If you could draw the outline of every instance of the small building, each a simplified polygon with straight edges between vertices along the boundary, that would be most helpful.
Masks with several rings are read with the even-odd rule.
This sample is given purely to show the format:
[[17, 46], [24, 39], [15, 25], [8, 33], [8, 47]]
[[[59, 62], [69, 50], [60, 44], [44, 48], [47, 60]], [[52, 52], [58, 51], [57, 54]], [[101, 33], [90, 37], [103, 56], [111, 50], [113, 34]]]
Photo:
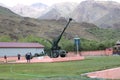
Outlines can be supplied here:
[[31, 52], [32, 56], [33, 55], [36, 53], [41, 54], [39, 53], [44, 53], [44, 46], [38, 43], [26, 43], [12, 42], [0, 42], [0, 57], [3, 57], [4, 55], [9, 56], [17, 56], [19, 53], [21, 56], [25, 56], [26, 53]]
[[120, 55], [120, 41], [118, 40], [113, 48], [113, 54], [117, 54]]

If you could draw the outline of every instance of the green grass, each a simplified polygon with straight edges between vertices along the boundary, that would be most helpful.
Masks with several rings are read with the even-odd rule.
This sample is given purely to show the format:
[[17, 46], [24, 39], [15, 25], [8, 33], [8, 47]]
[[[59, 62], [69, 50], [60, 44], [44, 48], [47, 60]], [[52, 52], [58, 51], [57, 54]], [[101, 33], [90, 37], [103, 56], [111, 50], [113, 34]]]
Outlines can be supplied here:
[[120, 67], [120, 57], [118, 56], [102, 56], [100, 57], [88, 57], [84, 60], [80, 61], [62, 62], [54, 63], [41, 63], [25, 64], [0, 64], [0, 80], [49, 80], [47, 79], [52, 80], [99, 80], [97, 79], [93, 79], [87, 78], [83, 76], [80, 76], [80, 74], [82, 74], [95, 71], [107, 69], [109, 68]]

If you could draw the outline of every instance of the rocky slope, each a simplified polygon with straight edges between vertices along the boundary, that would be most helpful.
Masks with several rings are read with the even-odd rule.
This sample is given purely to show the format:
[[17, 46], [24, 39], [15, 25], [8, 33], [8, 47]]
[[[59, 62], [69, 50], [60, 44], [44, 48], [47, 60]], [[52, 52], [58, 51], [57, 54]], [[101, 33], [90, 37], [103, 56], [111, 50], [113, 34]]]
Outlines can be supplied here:
[[78, 22], [86, 22], [93, 23], [99, 26], [100, 27], [106, 28], [110, 27], [114, 28], [115, 27], [120, 27], [118, 26], [120, 22], [120, 16], [119, 18], [120, 14], [120, 3], [109, 1], [93, 1], [89, 0], [91, 1], [85, 1], [81, 2], [73, 12], [72, 15], [73, 13], [73, 18]]
[[81, 23], [82, 22], [92, 23], [97, 25], [98, 27], [103, 28], [112, 28], [119, 29], [120, 27], [120, 3], [115, 2], [111, 1], [97, 1], [91, 0], [87, 0], [80, 3], [81, 4], [73, 3], [69, 3], [69, 2], [54, 4], [53, 6], [49, 7], [43, 4], [37, 3], [30, 6], [28, 6], [18, 5], [10, 9], [13, 11], [22, 16], [27, 17], [32, 17], [42, 19], [50, 19], [48, 20], [54, 19], [58, 20], [60, 18], [66, 18], [64, 19], [71, 17], [75, 20], [74, 21]]
[[78, 4], [77, 3], [63, 2], [65, 3], [61, 3], [55, 4], [49, 8], [47, 12], [39, 17], [39, 19], [58, 19], [62, 17], [66, 18], [71, 17], [71, 12], [73, 12], [73, 11], [76, 7]]
[[[24, 37], [29, 36], [27, 35], [32, 35], [40, 37], [49, 38], [57, 37], [61, 32], [65, 26], [66, 26], [67, 22], [65, 19], [53, 20], [40, 20], [26, 17], [22, 17], [17, 15], [8, 9], [1, 7], [0, 8], [0, 13], [1, 11], [1, 9], [3, 13], [1, 13], [0, 14], [0, 36], [3, 36], [7, 35], [11, 37], [11, 38], [15, 38], [16, 39], [21, 36]], [[80, 23], [72, 22], [66, 31], [64, 35], [65, 36], [70, 39], [73, 39], [75, 35], [78, 35], [85, 38], [92, 39], [96, 39], [96, 37], [88, 32], [87, 33], [87, 29], [96, 27], [95, 25], [86, 23]], [[88, 26], [89, 24], [89, 28]], [[85, 25], [86, 24], [88, 25]]]

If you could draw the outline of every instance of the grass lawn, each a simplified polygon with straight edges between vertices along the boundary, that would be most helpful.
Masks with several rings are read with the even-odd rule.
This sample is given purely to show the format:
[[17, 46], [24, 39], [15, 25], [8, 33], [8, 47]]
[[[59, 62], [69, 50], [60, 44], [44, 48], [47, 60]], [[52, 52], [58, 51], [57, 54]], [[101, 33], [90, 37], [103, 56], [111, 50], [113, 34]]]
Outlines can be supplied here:
[[83, 76], [80, 76], [80, 74], [91, 72], [95, 71], [102, 70], [110, 68], [120, 67], [120, 56], [101, 56], [99, 57], [86, 57], [85, 60], [79, 61], [64, 62], [52, 63], [38, 63], [22, 64], [0, 64], [0, 80], [49, 80], [47, 79], [52, 80], [101, 80], [99, 79], [90, 79]]

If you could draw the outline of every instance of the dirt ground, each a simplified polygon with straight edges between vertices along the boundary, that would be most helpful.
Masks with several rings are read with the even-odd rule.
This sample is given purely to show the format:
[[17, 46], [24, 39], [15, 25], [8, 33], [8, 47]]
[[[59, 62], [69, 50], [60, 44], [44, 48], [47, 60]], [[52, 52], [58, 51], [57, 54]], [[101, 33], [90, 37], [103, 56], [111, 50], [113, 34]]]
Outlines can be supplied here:
[[[69, 61], [78, 60], [82, 60], [85, 58], [83, 56], [72, 54], [73, 55], [68, 55], [68, 56], [63, 58], [61, 57], [55, 58], [51, 58], [47, 56], [37, 57], [35, 57], [29, 61], [32, 63], [43, 62], [58, 62]], [[27, 59], [26, 61], [25, 57], [21, 57], [19, 61], [17, 57], [7, 57], [7, 63], [27, 63]], [[6, 59], [5, 61], [4, 57], [0, 57], [0, 63], [6, 63]]]

